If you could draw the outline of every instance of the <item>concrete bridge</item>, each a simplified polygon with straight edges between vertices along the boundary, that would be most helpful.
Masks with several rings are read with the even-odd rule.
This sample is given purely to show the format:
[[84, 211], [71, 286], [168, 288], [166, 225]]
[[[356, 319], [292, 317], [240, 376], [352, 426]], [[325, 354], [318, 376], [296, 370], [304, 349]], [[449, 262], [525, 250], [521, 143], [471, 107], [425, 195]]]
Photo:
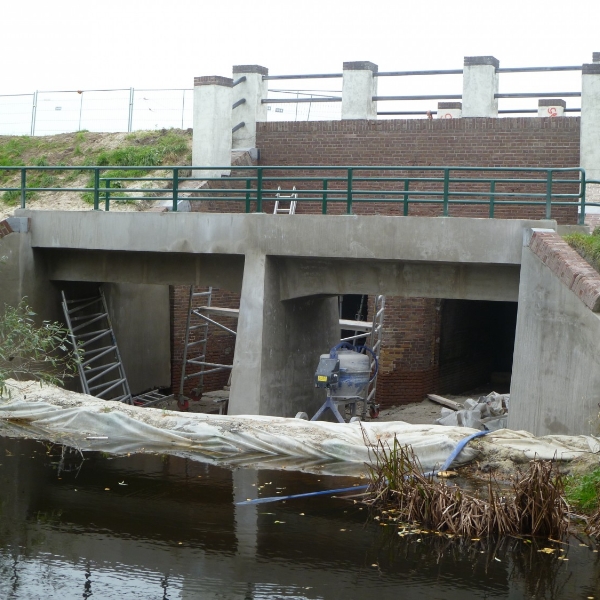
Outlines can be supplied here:
[[[242, 293], [229, 413], [293, 416], [298, 410], [314, 411], [323, 399], [311, 387], [317, 358], [339, 339], [337, 295], [350, 293], [519, 302], [513, 381], [513, 415], [532, 407], [532, 366], [544, 360], [542, 349], [558, 330], [538, 332], [542, 337], [536, 341], [523, 334], [532, 322], [553, 320], [549, 311], [565, 311], [539, 292], [536, 258], [524, 243], [533, 228], [556, 230], [554, 221], [405, 217], [296, 215], [292, 218], [263, 214], [141, 213], [18, 211], [23, 233], [9, 235], [0, 240], [0, 254], [10, 257], [4, 266], [2, 300], [8, 302], [26, 294], [43, 317], [54, 316], [57, 311], [56, 289], [69, 285], [99, 282], [140, 286], [138, 294], [114, 295], [123, 331], [128, 339], [129, 352], [140, 354], [136, 375], [151, 380], [159, 361], [168, 361], [168, 339], [164, 333], [169, 311], [167, 285], [211, 285]], [[565, 373], [565, 359], [579, 343], [574, 339], [570, 348], [553, 348], [552, 364], [543, 366], [548, 378], [539, 394], [554, 412], [545, 425], [539, 421], [539, 405], [529, 422], [516, 424], [531, 430], [559, 433], [590, 431], [600, 392], [593, 391], [596, 375], [589, 376], [598, 359], [581, 355], [575, 372]], [[585, 417], [572, 418], [564, 397], [565, 386], [556, 382], [566, 378], [576, 396], [577, 377], [586, 382], [584, 397], [577, 400]], [[562, 327], [577, 327], [579, 308], [595, 329], [600, 318], [571, 293], [574, 304], [568, 319], [562, 314]], [[525, 270], [524, 256], [532, 264]]]

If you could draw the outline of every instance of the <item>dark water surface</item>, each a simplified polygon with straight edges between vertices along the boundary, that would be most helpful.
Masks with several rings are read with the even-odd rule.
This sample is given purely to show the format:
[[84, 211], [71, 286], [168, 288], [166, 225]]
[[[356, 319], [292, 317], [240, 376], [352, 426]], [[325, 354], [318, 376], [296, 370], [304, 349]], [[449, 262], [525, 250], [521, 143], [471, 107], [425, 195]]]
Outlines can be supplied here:
[[[367, 520], [366, 510], [349, 500], [322, 497], [253, 506], [235, 506], [234, 502], [248, 498], [351, 486], [357, 480], [284, 471], [219, 468], [185, 458], [147, 454], [119, 457], [88, 451], [82, 464], [80, 453], [37, 441], [0, 438], [0, 599], [243, 599], [367, 599], [600, 598], [600, 554], [574, 537], [567, 546], [546, 541], [505, 540], [500, 543], [448, 539], [425, 533], [401, 538], [396, 529]], [[557, 549], [551, 554], [538, 551], [544, 548]]]

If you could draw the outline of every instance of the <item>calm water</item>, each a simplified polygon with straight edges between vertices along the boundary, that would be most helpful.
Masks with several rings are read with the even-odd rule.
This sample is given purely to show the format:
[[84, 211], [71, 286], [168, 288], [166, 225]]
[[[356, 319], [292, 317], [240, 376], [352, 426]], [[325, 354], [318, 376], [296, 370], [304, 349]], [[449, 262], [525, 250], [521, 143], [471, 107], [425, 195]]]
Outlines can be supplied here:
[[85, 462], [78, 453], [36, 441], [0, 438], [0, 599], [69, 599], [73, 598], [132, 599], [354, 599], [577, 598], [600, 597], [600, 554], [573, 537], [563, 553], [539, 553], [543, 547], [560, 548], [559, 544], [509, 539], [500, 544], [443, 539], [429, 534], [401, 538], [393, 528], [367, 521], [366, 511], [350, 501], [325, 496], [281, 503], [237, 507], [233, 502], [260, 495], [288, 494], [353, 485], [356, 480], [283, 471], [220, 468], [184, 458], [148, 454], [116, 457], [96, 452], [85, 453]]

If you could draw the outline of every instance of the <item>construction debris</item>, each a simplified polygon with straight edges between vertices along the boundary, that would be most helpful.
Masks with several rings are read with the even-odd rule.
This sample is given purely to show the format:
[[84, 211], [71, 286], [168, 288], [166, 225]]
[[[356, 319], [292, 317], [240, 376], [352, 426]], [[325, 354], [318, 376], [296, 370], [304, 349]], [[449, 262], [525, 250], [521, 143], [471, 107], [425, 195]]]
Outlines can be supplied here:
[[[510, 394], [499, 394], [495, 392], [491, 393], [476, 400], [468, 398], [460, 409], [445, 407], [441, 409], [441, 417], [436, 420], [437, 424], [449, 426], [460, 426], [483, 430], [494, 431], [507, 427]], [[432, 401], [440, 402], [434, 398], [439, 398], [454, 404], [461, 405], [438, 396], [428, 395]]]

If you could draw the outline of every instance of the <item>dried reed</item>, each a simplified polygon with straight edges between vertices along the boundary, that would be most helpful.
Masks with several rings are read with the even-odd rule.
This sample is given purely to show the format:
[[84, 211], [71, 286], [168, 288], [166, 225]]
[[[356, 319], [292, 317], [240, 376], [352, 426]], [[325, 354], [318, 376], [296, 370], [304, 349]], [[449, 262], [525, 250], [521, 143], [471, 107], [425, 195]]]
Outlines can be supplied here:
[[490, 478], [484, 494], [471, 494], [456, 486], [451, 486], [424, 474], [419, 462], [411, 448], [401, 445], [395, 438], [392, 446], [380, 442], [372, 449], [375, 460], [370, 467], [370, 485], [365, 502], [374, 508], [393, 512], [396, 520], [413, 523], [453, 535], [475, 537], [498, 535], [535, 535], [559, 538], [567, 533], [569, 524], [569, 507], [564, 496], [564, 481], [553, 461], [531, 460], [527, 473], [516, 473], [511, 482], [512, 496], [505, 497]]

